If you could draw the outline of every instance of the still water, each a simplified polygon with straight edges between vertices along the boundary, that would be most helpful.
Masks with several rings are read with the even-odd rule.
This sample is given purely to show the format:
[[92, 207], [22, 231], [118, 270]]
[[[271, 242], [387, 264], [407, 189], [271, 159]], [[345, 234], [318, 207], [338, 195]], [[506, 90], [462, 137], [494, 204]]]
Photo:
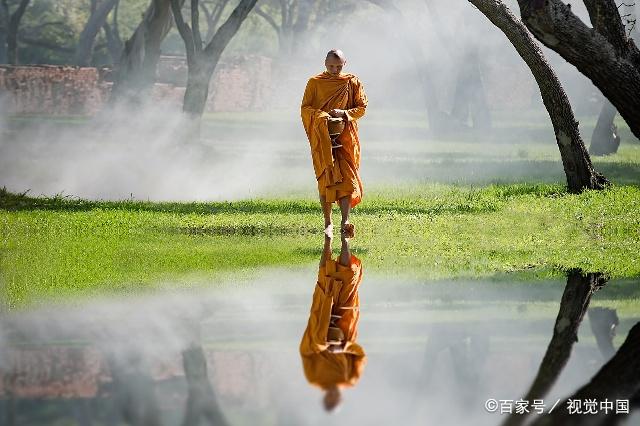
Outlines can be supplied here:
[[[589, 309], [578, 324], [578, 340], [574, 345], [559, 333], [556, 316], [579, 296], [567, 294], [568, 280], [520, 281], [507, 277], [429, 282], [366, 271], [366, 264], [356, 257], [335, 255], [301, 270], [266, 270], [250, 285], [156, 293], [146, 296], [86, 301], [83, 305], [42, 307], [3, 316], [0, 339], [0, 423], [4, 425], [186, 425], [206, 424], [251, 425], [314, 425], [339, 424], [362, 425], [499, 425], [508, 419], [508, 406], [515, 412], [515, 401], [524, 397], [536, 377], [549, 345], [569, 348], [570, 359], [554, 372], [543, 365], [545, 374], [552, 375], [549, 392], [540, 397], [536, 406], [546, 414], [556, 404], [555, 410], [566, 410], [565, 400], [589, 381], [608, 360], [614, 357], [640, 316], [630, 300], [638, 300], [637, 282], [611, 281], [585, 301]], [[633, 398], [613, 393], [613, 411], [618, 399], [630, 399], [630, 415], [620, 415], [613, 424], [637, 425], [640, 419]], [[572, 424], [601, 424], [614, 418], [574, 414]], [[537, 413], [531, 398], [527, 422], [539, 422], [552, 417]], [[337, 335], [326, 336], [329, 325]], [[625, 378], [638, 372], [622, 371]], [[328, 399], [329, 388], [338, 390]], [[569, 424], [558, 420], [546, 424]]]

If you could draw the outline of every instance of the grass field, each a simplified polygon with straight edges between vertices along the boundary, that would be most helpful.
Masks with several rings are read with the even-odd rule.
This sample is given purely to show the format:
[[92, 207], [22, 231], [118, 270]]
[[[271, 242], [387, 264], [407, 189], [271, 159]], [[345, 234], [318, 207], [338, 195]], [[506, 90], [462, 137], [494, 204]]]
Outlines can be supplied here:
[[[615, 184], [607, 190], [573, 195], [566, 193], [556, 147], [552, 143], [506, 142], [437, 141], [397, 144], [391, 151], [387, 142], [372, 137], [363, 168], [365, 199], [352, 213], [357, 235], [351, 247], [371, 272], [392, 275], [405, 275], [429, 279], [517, 274], [532, 277], [559, 275], [569, 268], [605, 272], [615, 278], [640, 276], [640, 146], [636, 140], [625, 141], [618, 154], [593, 160], [596, 167]], [[0, 276], [8, 308], [23, 307], [37, 300], [107, 292], [130, 293], [163, 285], [188, 286], [232, 276], [235, 280], [250, 277], [263, 267], [295, 268], [317, 262], [322, 244], [321, 213], [311, 184], [270, 194], [246, 197], [230, 202], [196, 202], [94, 201], [60, 196], [34, 197], [4, 190], [0, 194]], [[277, 161], [299, 163], [299, 169], [273, 179], [307, 182], [310, 168], [307, 147], [302, 146]], [[205, 119], [205, 126], [232, 125], [238, 120], [222, 115]], [[244, 149], [242, 144], [216, 146], [216, 154]], [[410, 116], [400, 123], [406, 127], [417, 126]], [[270, 121], [258, 117], [251, 122], [257, 127]]]
[[[95, 291], [132, 291], [164, 281], [192, 282], [195, 276], [217, 276], [228, 272], [241, 277], [262, 266], [294, 266], [316, 261], [321, 248], [322, 232], [319, 209], [313, 200], [256, 200], [214, 203], [97, 202], [56, 198], [30, 198], [3, 193], [0, 215], [2, 230], [1, 276], [10, 307], [22, 305], [34, 299]], [[518, 271], [547, 274], [558, 273], [569, 268], [606, 272], [613, 277], [630, 277], [640, 275], [637, 254], [640, 250], [640, 189], [634, 186], [614, 187], [605, 191], [571, 195], [565, 193], [560, 185], [496, 185], [477, 189], [439, 185], [424, 185], [383, 190], [372, 194], [352, 214], [358, 233], [352, 247], [370, 270], [432, 278], [486, 275]]]

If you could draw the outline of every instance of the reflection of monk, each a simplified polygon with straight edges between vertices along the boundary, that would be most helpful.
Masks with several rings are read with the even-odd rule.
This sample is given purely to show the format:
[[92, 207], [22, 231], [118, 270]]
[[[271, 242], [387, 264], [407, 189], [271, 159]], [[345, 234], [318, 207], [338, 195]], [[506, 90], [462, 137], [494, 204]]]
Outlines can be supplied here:
[[319, 266], [318, 279], [314, 291], [309, 320], [300, 344], [300, 350], [305, 375], [309, 382], [325, 390], [324, 405], [329, 412], [341, 402], [340, 388], [355, 385], [359, 378], [366, 362], [366, 357], [362, 347], [355, 342], [359, 317], [359, 303], [358, 290], [363, 274], [360, 260], [350, 253], [347, 240], [343, 236], [341, 252], [338, 261], [331, 260], [331, 238], [325, 236], [325, 243]]
[[[301, 113], [303, 124], [310, 143], [313, 165], [318, 185], [321, 205], [323, 210], [326, 234], [332, 234], [331, 208], [334, 202], [339, 203], [342, 215], [341, 231], [349, 237], [353, 236], [353, 225], [349, 223], [349, 210], [360, 202], [362, 195], [362, 184], [359, 176], [360, 158], [360, 146], [356, 120], [364, 115], [367, 104], [367, 100], [362, 84], [355, 75], [341, 72], [346, 62], [343, 52], [339, 50], [330, 50], [325, 61], [326, 71], [309, 79], [305, 91], [301, 107]], [[336, 147], [332, 148], [328, 127], [329, 117], [340, 118], [345, 122], [344, 130], [337, 139]]]

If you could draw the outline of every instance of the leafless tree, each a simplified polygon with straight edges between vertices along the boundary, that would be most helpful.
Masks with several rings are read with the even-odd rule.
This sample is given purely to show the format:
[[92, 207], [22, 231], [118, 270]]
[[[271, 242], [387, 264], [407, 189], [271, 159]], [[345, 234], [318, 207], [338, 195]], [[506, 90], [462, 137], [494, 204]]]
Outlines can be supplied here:
[[543, 101], [552, 122], [566, 177], [568, 190], [575, 193], [580, 192], [585, 189], [603, 189], [608, 182], [605, 177], [594, 170], [591, 160], [582, 140], [569, 100], [557, 76], [545, 58], [540, 48], [525, 27], [500, 0], [468, 0], [475, 6], [496, 26], [505, 34], [518, 53], [530, 69], [539, 87]]

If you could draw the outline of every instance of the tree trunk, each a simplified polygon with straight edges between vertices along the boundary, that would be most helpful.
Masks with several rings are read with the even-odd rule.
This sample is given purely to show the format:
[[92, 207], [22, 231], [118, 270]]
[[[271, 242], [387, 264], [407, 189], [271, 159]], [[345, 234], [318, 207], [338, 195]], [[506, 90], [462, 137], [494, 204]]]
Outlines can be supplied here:
[[596, 339], [597, 345], [605, 361], [608, 361], [616, 352], [612, 342], [615, 335], [615, 329], [619, 322], [619, 320], [615, 309], [596, 307], [589, 310], [588, 316], [592, 331]]
[[292, 29], [293, 38], [292, 45], [292, 54], [298, 57], [307, 44], [307, 33], [309, 26], [309, 22], [316, 0], [299, 0], [298, 3], [297, 17]]
[[8, 63], [7, 40], [7, 31], [9, 19], [9, 14], [8, 5], [5, 0], [0, 0], [0, 64]]
[[198, 22], [199, 0], [192, 0], [191, 4], [192, 20], [193, 29], [185, 22], [181, 12], [179, 0], [171, 0], [171, 6], [177, 28], [185, 44], [188, 69], [188, 79], [183, 104], [183, 111], [189, 119], [198, 123], [204, 111], [208, 95], [208, 87], [210, 79], [225, 48], [236, 33], [257, 1], [258, 0], [241, 0], [222, 26], [218, 29], [210, 42], [203, 48]]
[[218, 405], [213, 388], [208, 378], [206, 358], [201, 345], [192, 345], [191, 347], [182, 352], [183, 365], [188, 388], [187, 400], [183, 425], [188, 426], [200, 424], [200, 419], [207, 419], [211, 425], [224, 426], [227, 422]]
[[103, 0], [100, 4], [90, 16], [85, 26], [80, 35], [79, 43], [76, 50], [75, 57], [75, 64], [79, 66], [88, 66], [90, 63], [96, 36], [105, 23], [110, 12], [116, 4], [117, 0]]
[[478, 50], [477, 46], [467, 46], [461, 59], [458, 68], [459, 70], [454, 95], [454, 102], [451, 114], [451, 117], [460, 123], [464, 126], [468, 126], [469, 117], [471, 119], [472, 127], [477, 130], [487, 130], [491, 128], [491, 115], [489, 109], [481, 76]]
[[[543, 399], [555, 382], [567, 363], [574, 343], [578, 341], [578, 330], [588, 307], [592, 294], [606, 284], [606, 278], [601, 273], [589, 273], [585, 275], [580, 270], [571, 270], [568, 274], [566, 287], [562, 296], [559, 310], [556, 320], [552, 337], [535, 378], [527, 393], [522, 399], [528, 401], [532, 401], [536, 399]], [[507, 418], [503, 425], [510, 426], [521, 425], [526, 419], [526, 414], [513, 414]]]
[[[640, 391], [640, 323], [637, 323], [629, 332], [625, 341], [616, 353], [614, 357], [601, 368], [586, 385], [581, 388], [568, 399], [578, 400], [593, 399], [599, 403], [606, 400], [613, 401], [615, 414], [615, 401], [623, 399], [632, 400]], [[555, 409], [552, 413], [539, 418], [531, 424], [538, 426], [549, 425], [577, 426], [588, 425], [601, 425], [608, 421], [608, 418], [614, 416], [611, 412], [607, 415], [598, 406], [597, 414], [584, 415], [578, 414], [569, 415], [567, 408], [567, 400], [559, 403], [559, 409]]]
[[[7, 46], [7, 60], [9, 64], [16, 65], [18, 64], [18, 52], [17, 39], [20, 22], [30, 1], [31, 0], [21, 0], [16, 10], [9, 16], [8, 29], [6, 34]], [[6, 7], [5, 11], [8, 11], [8, 7]]]
[[620, 137], [617, 128], [614, 123], [614, 119], [617, 113], [615, 107], [606, 99], [604, 99], [603, 107], [598, 117], [596, 125], [593, 132], [589, 149], [590, 154], [598, 156], [606, 155], [616, 153], [620, 144]]
[[603, 189], [608, 182], [605, 177], [595, 171], [593, 167], [588, 153], [583, 143], [569, 100], [556, 75], [546, 60], [540, 48], [531, 37], [524, 26], [500, 0], [468, 0], [474, 5], [495, 25], [502, 30], [530, 69], [539, 87], [543, 101], [552, 122], [567, 181], [568, 191], [578, 193], [585, 189]]
[[[437, 93], [432, 79], [433, 69], [424, 54], [420, 43], [406, 32], [401, 30], [399, 33], [401, 38], [401, 45], [405, 46], [414, 63], [425, 104], [430, 130], [434, 135], [438, 135], [448, 130], [451, 121], [449, 115], [439, 109], [437, 98]], [[393, 3], [383, 0], [368, 0], [372, 3], [378, 6], [388, 13], [395, 21], [394, 25], [400, 28], [404, 28], [407, 24], [400, 10]]]
[[[120, 101], [136, 105], [143, 101], [148, 99], [156, 79], [157, 67], [161, 52], [160, 46], [170, 29], [173, 21], [170, 5], [170, 0], [151, 0], [142, 20], [131, 37], [125, 43], [116, 72], [116, 76], [110, 99], [112, 104]], [[185, 0], [181, 0], [178, 5], [182, 7]]]
[[123, 44], [119, 32], [118, 17], [119, 5], [120, 1], [116, 0], [116, 3], [113, 9], [113, 20], [111, 25], [106, 21], [103, 27], [107, 43], [107, 48], [111, 57], [112, 65], [116, 66], [118, 64], [123, 48]]
[[622, 24], [616, 3], [612, 0], [584, 0], [585, 5], [589, 13], [593, 28], [585, 24], [571, 10], [571, 6], [559, 0], [517, 0], [520, 10], [523, 22], [539, 41], [556, 52], [592, 81], [611, 102], [627, 123], [635, 136], [640, 138], [640, 60], [640, 52], [634, 42], [628, 38]]
[[199, 56], [189, 67], [187, 74], [187, 87], [184, 93], [184, 102], [182, 110], [191, 118], [200, 118], [204, 112], [205, 107], [209, 96], [209, 82], [215, 68], [215, 63], [210, 66], [204, 65], [205, 58]]
[[108, 356], [109, 369], [111, 374], [114, 398], [117, 409], [117, 416], [121, 419], [125, 420], [125, 424], [145, 426], [162, 426], [160, 411], [154, 388], [154, 380], [140, 356], [136, 354], [128, 354], [126, 359], [118, 359], [112, 355]]

